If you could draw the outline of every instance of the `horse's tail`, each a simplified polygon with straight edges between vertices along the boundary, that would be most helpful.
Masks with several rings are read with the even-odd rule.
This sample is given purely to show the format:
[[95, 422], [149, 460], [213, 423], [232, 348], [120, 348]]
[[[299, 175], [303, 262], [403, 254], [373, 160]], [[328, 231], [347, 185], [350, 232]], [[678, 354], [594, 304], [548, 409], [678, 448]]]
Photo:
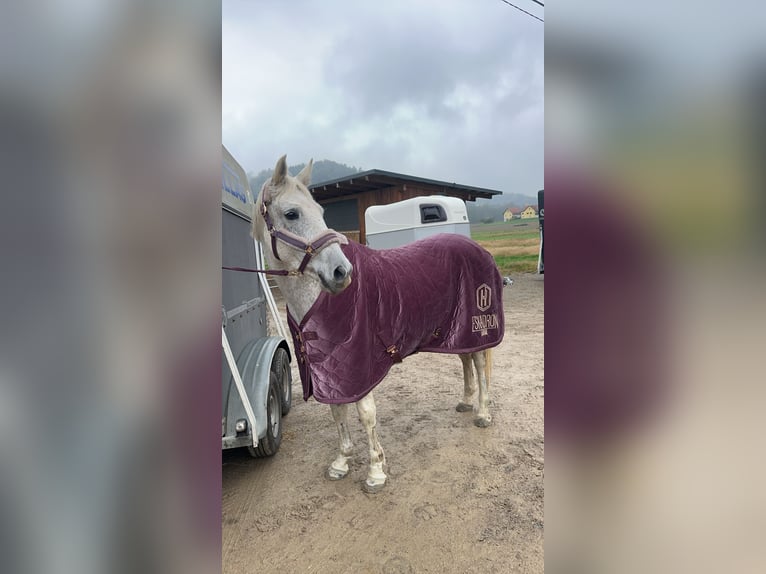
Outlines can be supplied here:
[[489, 389], [492, 371], [492, 348], [484, 350], [485, 358], [485, 378], [487, 385], [487, 389]]

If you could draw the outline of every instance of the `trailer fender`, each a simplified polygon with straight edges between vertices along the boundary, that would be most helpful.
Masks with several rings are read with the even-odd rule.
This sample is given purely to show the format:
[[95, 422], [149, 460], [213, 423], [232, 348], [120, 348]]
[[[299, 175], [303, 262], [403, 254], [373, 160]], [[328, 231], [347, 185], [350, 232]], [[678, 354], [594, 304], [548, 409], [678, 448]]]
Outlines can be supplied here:
[[[256, 420], [256, 436], [260, 438], [265, 436], [267, 424], [267, 401], [270, 367], [277, 348], [286, 348], [290, 354], [286, 341], [282, 337], [271, 336], [253, 340], [246, 345], [237, 359], [237, 365], [241, 375], [246, 392], [250, 400]], [[228, 403], [227, 425], [226, 434], [230, 436], [235, 434], [234, 426], [237, 419], [246, 418], [245, 409], [238, 397], [231, 394]], [[231, 390], [234, 386], [233, 377], [229, 376], [228, 384]]]

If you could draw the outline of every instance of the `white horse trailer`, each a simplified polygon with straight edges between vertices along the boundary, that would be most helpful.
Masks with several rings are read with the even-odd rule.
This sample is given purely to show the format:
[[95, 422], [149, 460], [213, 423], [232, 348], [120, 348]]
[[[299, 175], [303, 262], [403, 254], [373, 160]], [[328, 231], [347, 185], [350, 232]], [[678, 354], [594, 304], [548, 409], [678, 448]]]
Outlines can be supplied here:
[[[290, 410], [292, 394], [291, 359], [285, 331], [265, 277], [260, 274], [222, 269], [222, 345], [224, 353], [222, 364], [222, 449], [247, 447], [251, 455], [258, 457], [271, 456], [278, 451], [282, 434], [282, 417]], [[263, 259], [260, 245], [250, 234], [254, 200], [245, 172], [228, 151], [223, 146], [222, 200], [222, 263], [223, 267], [262, 268]], [[271, 311], [279, 336], [269, 336], [267, 308]]]
[[366, 243], [370, 248], [383, 249], [401, 246], [429, 236], [441, 233], [454, 233], [470, 237], [470, 225], [464, 200], [453, 197], [433, 195], [417, 197], [386, 205], [372, 206], [365, 211]]

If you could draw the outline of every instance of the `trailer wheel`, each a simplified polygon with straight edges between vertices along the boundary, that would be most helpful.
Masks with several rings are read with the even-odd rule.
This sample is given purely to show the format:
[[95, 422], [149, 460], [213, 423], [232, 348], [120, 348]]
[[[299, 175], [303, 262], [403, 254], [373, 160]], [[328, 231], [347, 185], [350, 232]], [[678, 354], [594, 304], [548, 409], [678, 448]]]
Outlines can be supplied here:
[[278, 450], [281, 442], [282, 434], [281, 415], [282, 417], [281, 400], [281, 390], [276, 375], [272, 372], [269, 373], [269, 386], [267, 396], [267, 426], [266, 435], [260, 439], [257, 447], [249, 446], [248, 451], [252, 457], [259, 458], [273, 456]]
[[292, 376], [290, 368], [288, 353], [282, 348], [278, 348], [275, 353], [271, 366], [271, 370], [276, 376], [281, 388], [281, 396], [282, 416], [287, 415], [291, 408], [292, 394]]

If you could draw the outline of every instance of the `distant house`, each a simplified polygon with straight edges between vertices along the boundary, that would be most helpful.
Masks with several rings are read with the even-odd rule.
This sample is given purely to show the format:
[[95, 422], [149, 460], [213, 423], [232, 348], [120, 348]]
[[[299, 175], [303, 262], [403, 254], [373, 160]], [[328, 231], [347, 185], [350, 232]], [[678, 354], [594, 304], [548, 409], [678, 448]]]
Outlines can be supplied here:
[[536, 218], [537, 216], [537, 212], [535, 206], [529, 205], [522, 210], [520, 215], [521, 219]]
[[520, 210], [512, 207], [508, 207], [503, 214], [503, 221], [507, 222], [520, 216]]

